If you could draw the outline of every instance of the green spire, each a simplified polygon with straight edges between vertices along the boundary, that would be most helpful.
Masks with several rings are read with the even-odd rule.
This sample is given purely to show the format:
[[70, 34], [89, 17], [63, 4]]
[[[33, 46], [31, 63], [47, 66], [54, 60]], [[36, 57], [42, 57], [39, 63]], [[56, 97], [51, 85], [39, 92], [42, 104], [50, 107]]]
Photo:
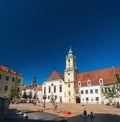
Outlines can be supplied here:
[[73, 56], [73, 52], [71, 48], [71, 45], [68, 53], [69, 58], [70, 57]]

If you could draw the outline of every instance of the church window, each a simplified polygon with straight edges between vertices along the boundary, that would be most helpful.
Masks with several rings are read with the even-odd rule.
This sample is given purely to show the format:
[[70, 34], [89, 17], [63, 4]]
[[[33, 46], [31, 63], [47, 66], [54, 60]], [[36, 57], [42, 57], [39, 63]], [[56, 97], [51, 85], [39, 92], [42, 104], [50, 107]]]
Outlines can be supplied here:
[[44, 87], [44, 94], [46, 94], [46, 87]]
[[62, 85], [59, 86], [59, 91], [62, 92]]
[[89, 79], [87, 82], [88, 87], [89, 86], [91, 86], [91, 81]]
[[53, 86], [53, 83], [50, 85]]
[[56, 93], [56, 86], [54, 86], [54, 93]]
[[49, 85], [49, 94], [51, 91], [51, 87]]
[[71, 95], [71, 94], [70, 90], [68, 94]]
[[68, 84], [68, 87], [70, 87], [70, 84]]
[[70, 73], [67, 74], [70, 75]]

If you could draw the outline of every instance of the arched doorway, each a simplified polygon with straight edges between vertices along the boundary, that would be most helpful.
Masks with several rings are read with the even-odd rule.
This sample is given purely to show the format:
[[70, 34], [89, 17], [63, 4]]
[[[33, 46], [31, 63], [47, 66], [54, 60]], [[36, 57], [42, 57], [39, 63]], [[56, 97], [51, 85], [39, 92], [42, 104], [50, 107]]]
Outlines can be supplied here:
[[76, 97], [76, 103], [80, 103], [80, 97]]

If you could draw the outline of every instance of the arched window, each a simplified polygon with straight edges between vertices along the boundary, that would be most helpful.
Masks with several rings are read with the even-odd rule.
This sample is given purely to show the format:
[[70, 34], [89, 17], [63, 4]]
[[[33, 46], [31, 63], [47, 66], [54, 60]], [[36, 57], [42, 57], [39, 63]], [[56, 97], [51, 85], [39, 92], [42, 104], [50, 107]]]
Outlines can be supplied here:
[[81, 87], [82, 85], [80, 80], [78, 83], [78, 87]]
[[91, 81], [89, 79], [87, 82], [88, 87], [89, 86], [91, 86]]
[[99, 85], [103, 85], [104, 83], [102, 82], [104, 82], [102, 78], [100, 78], [99, 81]]

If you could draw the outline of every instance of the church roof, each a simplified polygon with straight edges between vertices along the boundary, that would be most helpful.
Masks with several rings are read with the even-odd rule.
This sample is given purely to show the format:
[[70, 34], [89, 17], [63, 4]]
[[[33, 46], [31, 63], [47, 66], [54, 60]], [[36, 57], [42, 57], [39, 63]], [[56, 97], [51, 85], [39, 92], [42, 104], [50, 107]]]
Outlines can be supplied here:
[[50, 76], [48, 77], [47, 81], [52, 80], [58, 79], [62, 79], [63, 80], [64, 79], [64, 75], [54, 70]]
[[113, 68], [108, 68], [100, 70], [96, 70], [94, 71], [81, 73], [77, 74], [77, 77], [75, 82], [75, 86], [78, 87], [78, 82], [80, 81], [82, 85], [83, 86], [87, 86], [87, 81], [90, 80], [91, 82], [91, 86], [98, 85], [99, 85], [99, 79], [102, 78], [104, 83], [104, 85], [112, 84], [116, 82], [115, 76], [114, 73], [115, 70], [115, 74], [119, 74], [120, 76], [120, 67], [116, 67], [118, 68], [114, 68], [114, 71]]

